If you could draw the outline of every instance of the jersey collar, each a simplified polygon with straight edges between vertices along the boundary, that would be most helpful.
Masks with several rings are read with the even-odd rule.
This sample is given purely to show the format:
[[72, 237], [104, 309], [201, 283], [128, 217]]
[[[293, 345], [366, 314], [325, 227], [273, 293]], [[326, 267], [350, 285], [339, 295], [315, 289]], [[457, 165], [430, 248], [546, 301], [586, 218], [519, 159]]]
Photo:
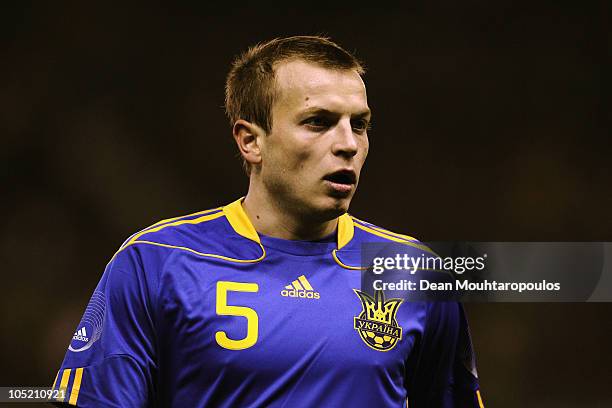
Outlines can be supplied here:
[[[261, 240], [258, 234], [247, 215], [242, 206], [243, 197], [223, 207], [223, 211], [228, 221], [236, 233], [244, 237], [261, 245]], [[337, 250], [341, 249], [345, 246], [352, 240], [354, 233], [354, 227], [352, 218], [346, 213], [339, 217], [338, 222], [337, 245]]]

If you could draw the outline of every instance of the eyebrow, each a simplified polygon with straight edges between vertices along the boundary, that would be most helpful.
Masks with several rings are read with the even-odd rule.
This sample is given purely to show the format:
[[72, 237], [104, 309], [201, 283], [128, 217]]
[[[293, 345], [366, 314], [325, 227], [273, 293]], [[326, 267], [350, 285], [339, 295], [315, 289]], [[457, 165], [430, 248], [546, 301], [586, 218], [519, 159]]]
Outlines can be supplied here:
[[[310, 114], [314, 114], [314, 113], [332, 116], [333, 115], [337, 115], [338, 113], [321, 107], [313, 106], [301, 112], [299, 116], [304, 116]], [[363, 118], [371, 115], [371, 109], [366, 109], [368, 110], [351, 115], [351, 118]]]

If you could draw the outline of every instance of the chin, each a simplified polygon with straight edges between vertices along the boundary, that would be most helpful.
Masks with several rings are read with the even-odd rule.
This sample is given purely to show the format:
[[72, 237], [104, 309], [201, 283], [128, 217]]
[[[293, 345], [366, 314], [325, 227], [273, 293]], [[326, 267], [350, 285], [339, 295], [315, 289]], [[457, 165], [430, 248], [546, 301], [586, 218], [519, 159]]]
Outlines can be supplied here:
[[342, 199], [329, 197], [324, 204], [318, 207], [321, 218], [327, 221], [334, 219], [342, 215], [348, 211], [351, 200], [351, 197]]

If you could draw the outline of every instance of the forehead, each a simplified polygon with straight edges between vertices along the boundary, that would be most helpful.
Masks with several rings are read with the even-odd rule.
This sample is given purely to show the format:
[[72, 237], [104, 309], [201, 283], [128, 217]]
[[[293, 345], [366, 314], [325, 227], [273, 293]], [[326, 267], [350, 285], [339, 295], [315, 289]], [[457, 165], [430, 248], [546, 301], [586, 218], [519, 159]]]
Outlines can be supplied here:
[[362, 111], [367, 109], [367, 99], [365, 86], [359, 74], [355, 70], [331, 69], [301, 60], [294, 60], [280, 63], [275, 70], [275, 76], [277, 92], [276, 107], [286, 110], [297, 110], [306, 109], [312, 106], [321, 107], [330, 110], [342, 112], [347, 111]]

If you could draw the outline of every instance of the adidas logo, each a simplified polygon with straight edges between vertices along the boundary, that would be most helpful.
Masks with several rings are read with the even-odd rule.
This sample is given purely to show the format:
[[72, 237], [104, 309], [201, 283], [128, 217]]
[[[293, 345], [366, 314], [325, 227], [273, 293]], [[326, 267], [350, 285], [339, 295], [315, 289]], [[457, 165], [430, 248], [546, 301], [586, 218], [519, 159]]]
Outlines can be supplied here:
[[85, 327], [82, 327], [82, 328], [76, 331], [73, 336], [73, 340], [78, 340], [82, 341], [87, 342], [89, 341], [89, 337], [88, 339], [87, 334]]
[[289, 285], [285, 286], [285, 288], [281, 291], [281, 295], [285, 297], [301, 298], [316, 299], [320, 299], [320, 293], [315, 291], [304, 275], [301, 275]]

